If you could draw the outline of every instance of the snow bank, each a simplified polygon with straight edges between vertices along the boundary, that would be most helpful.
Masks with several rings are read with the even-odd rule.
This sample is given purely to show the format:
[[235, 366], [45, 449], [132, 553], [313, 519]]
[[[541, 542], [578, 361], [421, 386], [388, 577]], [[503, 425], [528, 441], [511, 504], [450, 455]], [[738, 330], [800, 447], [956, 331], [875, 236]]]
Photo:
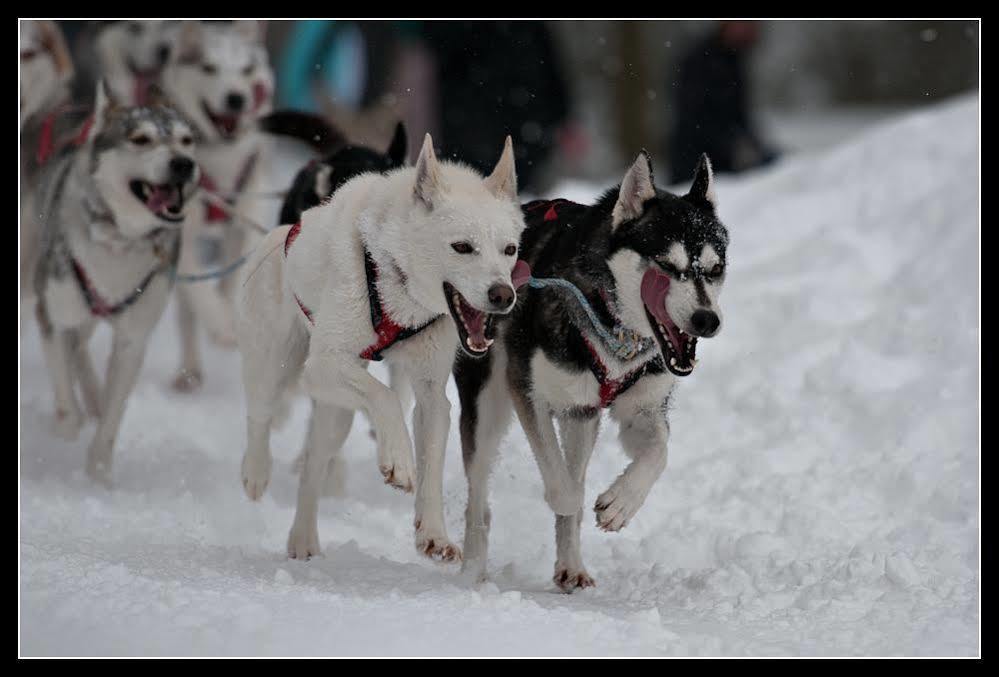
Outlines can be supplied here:
[[[713, 655], [718, 654], [978, 654], [979, 299], [977, 98], [965, 98], [883, 125], [831, 151], [718, 185], [720, 211], [732, 235], [722, 334], [700, 344], [698, 371], [676, 390], [669, 467], [634, 521], [620, 534], [604, 534], [584, 520], [584, 558], [599, 587], [571, 596], [558, 595], [549, 581], [554, 560], [553, 527], [532, 457], [519, 429], [510, 434], [493, 477], [492, 583], [476, 587], [462, 586], [452, 569], [421, 560], [412, 546], [411, 500], [382, 486], [366, 425], [359, 418], [345, 451], [350, 477], [346, 498], [325, 500], [319, 529], [326, 556], [304, 564], [283, 558], [297, 487], [290, 465], [304, 438], [306, 406], [299, 402], [287, 427], [275, 435], [276, 468], [272, 487], [260, 505], [245, 500], [237, 477], [244, 438], [237, 356], [209, 349], [207, 385], [197, 397], [176, 395], [166, 387], [177, 356], [173, 312], [159, 326], [117, 446], [114, 491], [91, 487], [80, 470], [92, 425], [71, 445], [49, 434], [50, 397], [34, 324], [25, 312], [21, 361], [21, 651], [25, 654], [489, 654]], [[588, 504], [625, 466], [613, 424], [603, 429], [588, 479]], [[453, 538], [461, 539], [464, 488], [456, 428], [450, 436], [446, 483], [448, 525]], [[564, 197], [589, 200], [605, 186], [565, 185]], [[99, 359], [107, 353], [106, 330], [95, 341]]]

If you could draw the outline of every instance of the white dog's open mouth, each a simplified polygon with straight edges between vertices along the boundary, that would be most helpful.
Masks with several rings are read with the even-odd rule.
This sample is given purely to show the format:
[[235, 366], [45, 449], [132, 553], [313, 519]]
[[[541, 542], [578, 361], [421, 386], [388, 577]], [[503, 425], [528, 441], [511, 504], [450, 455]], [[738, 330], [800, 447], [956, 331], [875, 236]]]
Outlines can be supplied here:
[[667, 311], [665, 302], [670, 284], [670, 277], [653, 269], [649, 269], [643, 278], [641, 288], [641, 296], [647, 316], [669, 371], [677, 376], [686, 376], [692, 372], [696, 363], [696, 350], [697, 338], [680, 330]]
[[446, 282], [443, 286], [448, 306], [458, 331], [461, 346], [465, 353], [473, 357], [480, 357], [486, 354], [494, 341], [494, 316], [471, 306], [454, 286]]
[[202, 101], [202, 106], [205, 113], [222, 139], [230, 140], [236, 136], [239, 128], [240, 118], [240, 114], [224, 113], [214, 113], [206, 102]]
[[138, 179], [129, 182], [129, 187], [131, 191], [153, 214], [162, 219], [172, 222], [178, 222], [183, 220], [184, 197], [182, 184], [161, 184], [157, 185]]

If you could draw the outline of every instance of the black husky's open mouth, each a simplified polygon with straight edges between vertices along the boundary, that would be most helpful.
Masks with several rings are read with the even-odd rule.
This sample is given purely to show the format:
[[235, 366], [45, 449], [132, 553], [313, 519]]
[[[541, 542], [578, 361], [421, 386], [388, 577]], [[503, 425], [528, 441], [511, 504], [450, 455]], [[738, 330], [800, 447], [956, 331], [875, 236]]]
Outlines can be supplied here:
[[645, 310], [664, 359], [670, 372], [677, 376], [686, 376], [692, 372], [696, 363], [696, 350], [697, 338], [680, 330], [664, 309], [659, 317], [653, 314], [647, 305]]
[[470, 305], [451, 283], [444, 282], [443, 287], [448, 306], [458, 331], [460, 345], [466, 354], [473, 357], [480, 357], [486, 354], [494, 341], [495, 319], [493, 315], [477, 309]]
[[135, 179], [129, 182], [129, 187], [132, 193], [156, 216], [170, 222], [179, 222], [183, 220], [184, 197], [182, 184], [165, 184], [155, 185], [139, 179]]
[[223, 113], [219, 114], [213, 112], [206, 102], [202, 101], [202, 107], [206, 115], [212, 123], [221, 138], [225, 140], [232, 140], [238, 132], [240, 120], [240, 114]]
[[667, 311], [665, 303], [670, 284], [670, 278], [665, 274], [650, 268], [643, 277], [641, 288], [641, 296], [647, 317], [652, 328], [668, 370], [676, 376], [685, 376], [691, 373], [696, 363], [696, 348], [697, 338], [680, 330]]

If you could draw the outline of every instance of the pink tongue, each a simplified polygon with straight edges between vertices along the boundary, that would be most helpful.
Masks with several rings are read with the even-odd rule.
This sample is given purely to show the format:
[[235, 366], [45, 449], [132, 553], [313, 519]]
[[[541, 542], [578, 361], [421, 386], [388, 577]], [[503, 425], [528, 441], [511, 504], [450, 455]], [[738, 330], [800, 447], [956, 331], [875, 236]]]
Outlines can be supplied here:
[[531, 277], [531, 270], [529, 264], [523, 260], [518, 260], [511, 273], [512, 283], [515, 289], [519, 288], [528, 282]]
[[665, 300], [670, 284], [669, 276], [653, 268], [649, 268], [643, 276], [641, 284], [641, 297], [646, 306], [656, 319], [668, 327], [674, 324], [665, 311]]
[[153, 188], [152, 192], [147, 199], [147, 205], [152, 211], [157, 212], [172, 204], [173, 190], [171, 187], [166, 187], [158, 186]]
[[254, 107], [254, 111], [256, 111], [268, 101], [270, 97], [270, 92], [267, 86], [262, 82], [257, 81], [253, 86]]
[[155, 70], [151, 72], [141, 73], [136, 73], [133, 85], [133, 95], [137, 106], [142, 106], [148, 104], [150, 86], [155, 82], [156, 76]]
[[469, 335], [474, 339], [479, 339], [484, 340], [485, 313], [478, 311], [467, 306], [462, 307], [462, 313]]
[[237, 116], [225, 115], [218, 118], [220, 125], [227, 134], [233, 134], [238, 124], [238, 120]]

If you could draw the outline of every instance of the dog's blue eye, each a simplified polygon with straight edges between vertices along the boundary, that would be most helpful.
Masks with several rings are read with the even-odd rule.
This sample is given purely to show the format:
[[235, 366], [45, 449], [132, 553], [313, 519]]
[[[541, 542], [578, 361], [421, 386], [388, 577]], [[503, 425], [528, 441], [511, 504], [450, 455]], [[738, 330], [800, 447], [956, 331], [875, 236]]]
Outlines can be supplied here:
[[456, 242], [451, 244], [452, 249], [456, 252], [460, 254], [471, 254], [474, 250], [473, 246], [467, 242]]

